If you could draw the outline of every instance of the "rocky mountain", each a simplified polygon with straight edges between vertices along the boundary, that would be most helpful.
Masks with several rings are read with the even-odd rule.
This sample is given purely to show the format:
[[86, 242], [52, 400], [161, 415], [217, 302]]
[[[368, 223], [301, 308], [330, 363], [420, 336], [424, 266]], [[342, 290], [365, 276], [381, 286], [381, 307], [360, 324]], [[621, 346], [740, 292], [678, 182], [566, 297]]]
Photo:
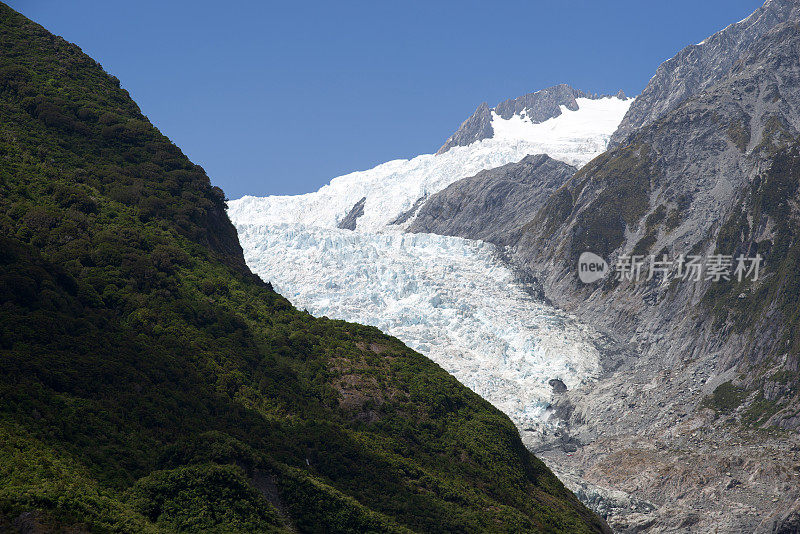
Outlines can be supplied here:
[[687, 46], [675, 56], [660, 65], [646, 87], [636, 99], [612, 138], [611, 146], [623, 143], [630, 133], [662, 117], [682, 102], [709, 89], [713, 85], [730, 76], [731, 72], [749, 51], [753, 43], [761, 39], [779, 23], [789, 20], [797, 20], [800, 8], [795, 0], [769, 0], [746, 19], [730, 25], [697, 44]]
[[[747, 378], [742, 384], [759, 390], [772, 379], [761, 366], [770, 362], [788, 370], [797, 369], [798, 346], [793, 345], [793, 314], [775, 307], [792, 296], [793, 286], [783, 273], [794, 247], [797, 136], [800, 129], [799, 18], [784, 21], [753, 42], [729, 76], [628, 137], [626, 145], [609, 151], [586, 165], [543, 205], [516, 246], [517, 261], [542, 273], [546, 292], [568, 309], [581, 309], [598, 324], [612, 325], [617, 334], [635, 345], [639, 356], [652, 354], [671, 366], [684, 359], [712, 355], [720, 371], [740, 364]], [[623, 254], [691, 254], [763, 255], [764, 275], [756, 282], [716, 283], [707, 279], [693, 284], [651, 280], [645, 284], [617, 283], [611, 279], [599, 286], [582, 286], [574, 276], [577, 256], [588, 249], [615, 263]], [[781, 395], [781, 404], [762, 421], [791, 429], [800, 426], [793, 395]], [[796, 378], [785, 377], [786, 393], [794, 391]]]
[[[537, 124], [562, 115], [562, 106], [567, 110], [576, 111], [580, 108], [576, 98], [591, 99], [606, 98], [610, 95], [599, 96], [588, 94], [564, 84], [554, 86], [516, 98], [505, 100], [492, 109], [484, 102], [476, 110], [438, 150], [436, 154], [443, 154], [455, 146], [467, 146], [477, 141], [492, 138], [495, 132], [492, 123], [494, 115], [506, 120], [516, 117], [522, 118], [533, 124]], [[614, 96], [622, 101], [626, 100], [625, 94], [621, 91]]]
[[578, 169], [565, 163], [555, 160], [544, 154], [526, 156], [522, 161], [483, 171], [473, 177], [462, 179], [433, 195], [423, 204], [407, 231], [417, 233], [429, 233], [478, 239], [503, 246], [518, 242], [524, 224], [529, 223], [529, 214], [537, 211], [552, 194], [572, 177]]
[[[800, 2], [769, 0], [750, 17], [683, 51], [660, 67], [642, 95], [635, 100], [612, 140], [613, 148], [582, 167], [537, 208], [515, 216], [503, 233], [492, 217], [476, 217], [471, 225], [458, 224], [464, 237], [483, 237], [512, 247], [511, 260], [517, 270], [538, 281], [547, 299], [605, 332], [610, 340], [600, 360], [606, 374], [593, 384], [553, 395], [552, 414], [567, 423], [544, 457], [564, 480], [580, 480], [572, 489], [580, 490], [608, 513], [612, 527], [622, 532], [796, 532], [799, 502], [800, 344], [798, 256], [800, 160]], [[709, 257], [763, 258], [759, 278], [709, 276]], [[632, 256], [670, 260], [672, 270], [636, 281], [614, 276]], [[452, 184], [466, 198], [450, 215], [479, 212], [484, 201], [479, 194], [495, 180], [486, 174]], [[612, 274], [595, 284], [582, 284], [577, 277], [578, 257], [588, 250], [604, 257]], [[697, 281], [678, 276], [679, 257], [700, 257], [707, 269]], [[609, 512], [620, 499], [615, 490], [648, 504], [627, 512]], [[429, 230], [447, 232], [450, 222], [437, 220]], [[529, 220], [519, 232], [519, 220]]]
[[295, 308], [248, 269], [226, 210], [225, 194], [210, 184], [208, 176], [150, 123], [117, 80], [77, 48], [0, 3], [0, 269], [0, 532], [484, 532], [488, 531], [609, 532], [604, 522], [583, 506], [523, 444], [510, 419], [428, 359], [372, 327], [312, 316]]

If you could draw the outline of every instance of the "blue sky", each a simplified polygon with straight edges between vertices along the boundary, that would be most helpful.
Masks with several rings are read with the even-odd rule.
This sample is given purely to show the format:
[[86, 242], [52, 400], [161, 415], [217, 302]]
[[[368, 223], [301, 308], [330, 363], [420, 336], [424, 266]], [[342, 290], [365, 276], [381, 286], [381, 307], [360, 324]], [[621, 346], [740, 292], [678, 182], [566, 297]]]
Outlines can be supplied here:
[[314, 191], [333, 177], [393, 159], [434, 152], [480, 102], [496, 103], [561, 82], [586, 91], [608, 93], [622, 89], [631, 96], [641, 91], [660, 62], [674, 55], [679, 49], [747, 16], [761, 4], [761, 0], [673, 0], [669, 2], [613, 1], [544, 1], [270, 2], [150, 1], [26, 0], [8, 2], [13, 8], [80, 47], [118, 77], [149, 118], [234, 199], [245, 194], [293, 194]]

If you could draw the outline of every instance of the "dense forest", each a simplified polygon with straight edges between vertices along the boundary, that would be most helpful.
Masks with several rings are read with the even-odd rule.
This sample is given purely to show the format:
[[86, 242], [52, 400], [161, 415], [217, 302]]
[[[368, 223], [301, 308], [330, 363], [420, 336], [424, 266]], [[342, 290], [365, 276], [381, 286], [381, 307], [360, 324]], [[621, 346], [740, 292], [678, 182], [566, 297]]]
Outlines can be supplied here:
[[467, 532], [490, 531], [595, 532], [607, 530], [522, 444], [512, 421], [430, 361], [373, 328], [311, 316], [296, 309], [246, 268], [234, 229], [225, 214], [225, 194], [146, 119], [117, 80], [78, 49], [0, 3], [0, 530], [94, 532], [256, 531], [261, 532]]

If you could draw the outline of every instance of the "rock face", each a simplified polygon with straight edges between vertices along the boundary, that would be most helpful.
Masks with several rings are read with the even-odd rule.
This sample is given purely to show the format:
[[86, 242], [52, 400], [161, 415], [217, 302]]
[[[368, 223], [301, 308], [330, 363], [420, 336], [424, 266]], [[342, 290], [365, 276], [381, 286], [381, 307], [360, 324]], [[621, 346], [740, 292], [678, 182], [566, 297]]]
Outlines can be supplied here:
[[437, 152], [437, 154], [442, 154], [454, 146], [466, 146], [476, 141], [493, 137], [493, 130], [491, 124], [492, 115], [488, 104], [483, 102], [476, 110], [458, 129], [445, 143]]
[[362, 197], [353, 207], [337, 226], [339, 229], [355, 230], [356, 228], [358, 218], [364, 214], [364, 206], [366, 202], [366, 197]]
[[430, 197], [423, 205], [407, 231], [417, 233], [431, 233], [485, 240], [502, 246], [514, 242], [519, 238], [522, 228], [529, 220], [529, 214], [538, 210], [555, 190], [564, 184], [575, 172], [576, 168], [542, 154], [528, 156], [518, 163], [510, 164], [481, 172], [472, 177], [463, 179]]
[[[741, 365], [748, 386], [762, 390], [768, 380], [749, 371], [769, 361], [792, 373], [797, 371], [797, 354], [790, 342], [778, 347], [781, 331], [791, 327], [793, 318], [778, 310], [787, 297], [783, 283], [774, 286], [770, 278], [779, 276], [797, 229], [793, 199], [797, 194], [797, 138], [800, 127], [800, 20], [784, 22], [753, 43], [729, 77], [683, 104], [659, 120], [629, 136], [627, 145], [610, 151], [587, 164], [539, 209], [516, 246], [516, 262], [541, 273], [547, 296], [555, 302], [607, 328], [642, 355], [655, 357], [661, 366], [673, 367], [685, 359], [710, 358], [718, 372]], [[610, 279], [599, 285], [581, 285], [575, 274], [576, 257], [586, 249], [605, 257], [612, 265], [623, 254], [696, 254], [762, 255], [767, 268], [761, 281], [754, 284], [716, 284], [705, 279], [697, 283], [616, 283]], [[796, 428], [798, 422], [790, 408], [780, 424]], [[772, 304], [763, 304], [768, 293]]]
[[565, 84], [561, 84], [522, 96], [515, 99], [510, 99], [502, 102], [495, 108], [495, 112], [504, 119], [508, 119], [515, 115], [519, 115], [523, 113], [535, 123], [542, 122], [550, 118], [556, 117], [561, 114], [560, 106], [564, 106], [568, 109], [574, 111], [578, 109], [578, 105], [575, 99], [590, 97], [585, 93], [575, 89]]
[[779, 23], [788, 20], [797, 20], [800, 6], [796, 0], [769, 0], [749, 17], [714, 34], [699, 44], [687, 46], [675, 56], [661, 65], [642, 93], [632, 105], [611, 141], [611, 147], [620, 144], [634, 131], [657, 120], [686, 100], [705, 91], [718, 82], [728, 77], [744, 55], [748, 54], [751, 46]]
[[[564, 471], [567, 464], [593, 481], [627, 491], [659, 507], [647, 532], [707, 532], [713, 516], [721, 531], [754, 531], [765, 515], [788, 508], [798, 497], [797, 451], [782, 450], [784, 440], [795, 441], [800, 424], [798, 390], [797, 298], [798, 190], [800, 163], [797, 152], [800, 123], [800, 22], [794, 15], [751, 43], [727, 76], [626, 137], [625, 143], [590, 162], [551, 197], [539, 211], [516, 246], [515, 263], [538, 274], [548, 299], [604, 330], [624, 348], [620, 365], [592, 388], [569, 392], [556, 402], [557, 413], [568, 413], [568, 429], [584, 446], [577, 461], [558, 452], [553, 464]], [[613, 265], [622, 254], [722, 254], [764, 257], [765, 269], [757, 283], [660, 281], [635, 284], [611, 280], [587, 286], [576, 280], [576, 257], [585, 249], [599, 253]], [[751, 428], [779, 426], [791, 431], [789, 437], [751, 436]], [[608, 519], [618, 531], [639, 531], [642, 518]], [[742, 455], [752, 461], [745, 470], [736, 465]], [[732, 423], [737, 431], [723, 428]]]

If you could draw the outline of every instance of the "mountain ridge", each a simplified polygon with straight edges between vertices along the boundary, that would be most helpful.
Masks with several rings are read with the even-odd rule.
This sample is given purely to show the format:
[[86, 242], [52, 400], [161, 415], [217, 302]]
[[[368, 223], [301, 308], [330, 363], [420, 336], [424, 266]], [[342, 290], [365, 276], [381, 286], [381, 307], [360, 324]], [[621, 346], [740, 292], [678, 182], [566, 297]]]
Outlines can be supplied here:
[[[609, 98], [613, 95], [599, 95], [587, 93], [573, 88], [566, 84], [560, 84], [515, 98], [508, 99], [501, 102], [495, 107], [490, 109], [486, 102], [480, 104], [474, 113], [462, 123], [455, 133], [451, 135], [435, 154], [443, 154], [455, 146], [466, 146], [483, 139], [491, 138], [494, 134], [492, 126], [492, 113], [496, 113], [500, 117], [507, 120], [515, 116], [523, 116], [535, 125], [560, 115], [562, 106], [571, 111], [578, 110], [577, 98], [596, 99]], [[628, 99], [621, 89], [614, 97], [623, 100]]]
[[748, 17], [713, 34], [699, 44], [687, 46], [676, 55], [660, 65], [646, 87], [632, 105], [610, 142], [610, 148], [624, 143], [627, 136], [635, 130], [651, 123], [664, 115], [683, 101], [703, 91], [730, 74], [751, 43], [759, 39], [779, 22], [800, 16], [800, 6], [796, 0], [769, 0]]

